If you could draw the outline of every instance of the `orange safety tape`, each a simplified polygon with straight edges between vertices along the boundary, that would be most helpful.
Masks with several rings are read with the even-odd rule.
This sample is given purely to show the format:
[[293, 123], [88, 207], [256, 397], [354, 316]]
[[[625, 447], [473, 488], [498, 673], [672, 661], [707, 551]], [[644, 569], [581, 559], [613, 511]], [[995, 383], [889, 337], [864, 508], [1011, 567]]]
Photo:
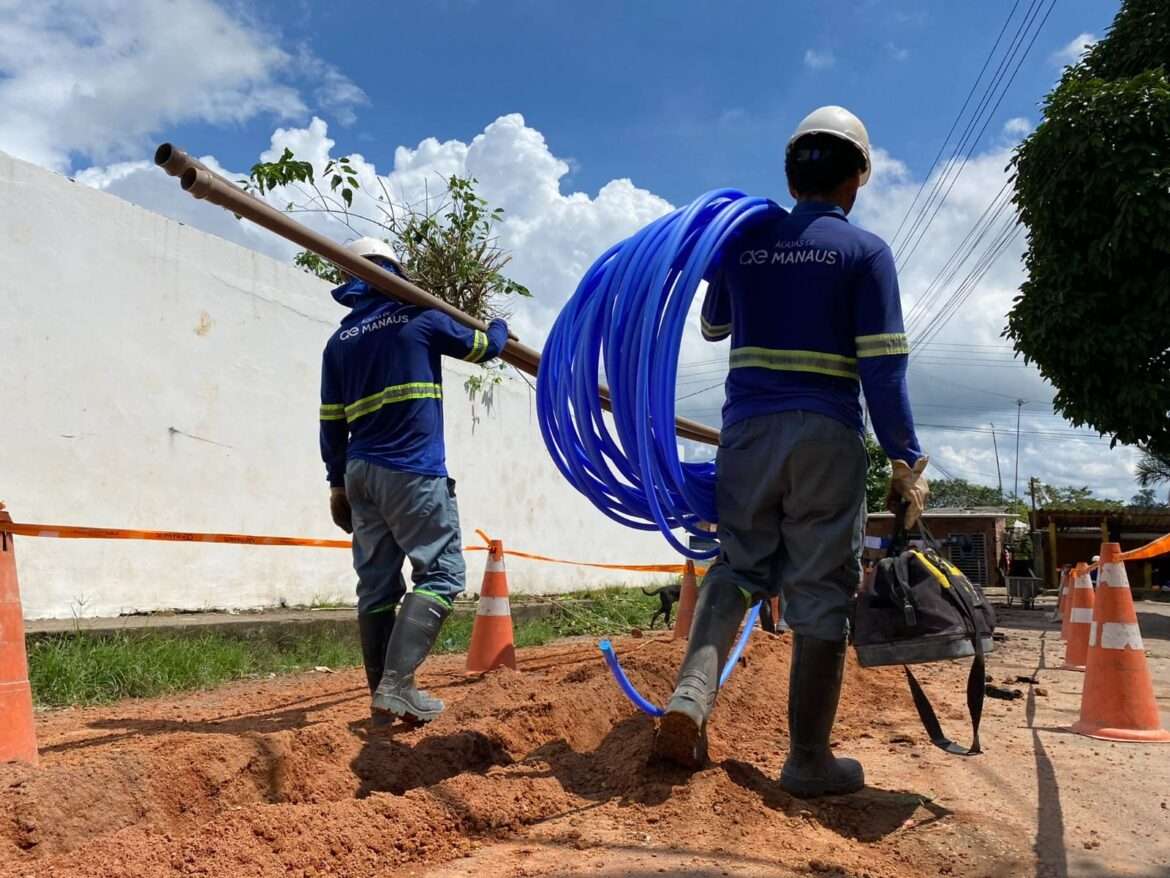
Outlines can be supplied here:
[[[1140, 547], [1122, 553], [1118, 556], [1118, 560], [1123, 561], [1147, 560], [1170, 552], [1170, 534], [1166, 534]], [[1100, 562], [1087, 565], [1087, 571], [1091, 572], [1100, 569]]]
[[0, 531], [16, 535], [35, 537], [78, 539], [142, 540], [155, 541], [216, 543], [276, 546], [305, 546], [323, 548], [351, 548], [352, 543], [347, 540], [334, 540], [293, 537], [265, 536], [234, 534], [159, 531], [0, 522]]
[[[584, 562], [561, 559], [504, 548], [505, 555], [532, 560], [576, 566], [581, 566], [633, 572], [666, 573], [681, 575], [685, 572], [685, 564], [664, 564], [642, 565], [617, 564], [594, 562]], [[464, 551], [485, 551], [489, 549], [491, 540], [484, 531], [477, 529], [476, 534], [484, 540], [485, 546], [473, 545], [464, 547]], [[696, 567], [696, 576], [701, 577], [706, 573], [707, 568]]]
[[[4, 522], [0, 522], [0, 532], [29, 537], [76, 539], [132, 540], [276, 546], [293, 546], [346, 549], [353, 547], [351, 541], [290, 537], [216, 533], [160, 531]], [[506, 555], [544, 562], [635, 572], [662, 573], [682, 575], [686, 565], [676, 564], [638, 565], [572, 561], [513, 550], [505, 549]], [[488, 545], [464, 546], [464, 551], [487, 551]], [[477, 529], [476, 533], [487, 543], [491, 541], [483, 531]], [[696, 575], [702, 577], [707, 568], [696, 567]]]
[[1145, 545], [1120, 554], [1121, 561], [1136, 560], [1143, 560], [1159, 556], [1170, 552], [1170, 534], [1167, 534]]

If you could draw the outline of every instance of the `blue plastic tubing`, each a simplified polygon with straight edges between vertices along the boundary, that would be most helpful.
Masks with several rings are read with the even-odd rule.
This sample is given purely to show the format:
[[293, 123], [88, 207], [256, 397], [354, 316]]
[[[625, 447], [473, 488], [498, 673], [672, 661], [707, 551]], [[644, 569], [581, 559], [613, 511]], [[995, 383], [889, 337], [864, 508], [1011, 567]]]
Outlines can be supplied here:
[[[740, 226], [779, 209], [773, 202], [730, 189], [715, 190], [653, 222], [629, 238], [613, 246], [593, 264], [558, 317], [543, 350], [537, 383], [538, 420], [548, 451], [565, 478], [609, 518], [636, 529], [659, 530], [682, 555], [695, 559], [712, 558], [717, 550], [692, 550], [673, 531], [681, 529], [697, 536], [709, 536], [698, 523], [716, 521], [714, 462], [681, 462], [674, 427], [677, 368], [684, 327], [700, 282], [711, 273], [722, 244]], [[603, 418], [598, 389], [601, 374], [608, 380], [613, 410], [612, 420]]]
[[[610, 640], [606, 639], [599, 642], [598, 646], [616, 682], [633, 704], [651, 717], [662, 717], [665, 711], [648, 700], [640, 693], [629, 679], [622, 668]], [[761, 604], [757, 603], [748, 611], [742, 632], [730, 654], [720, 676], [719, 684], [720, 688], [727, 682], [744, 651], [752, 631], [756, 626], [761, 609]]]

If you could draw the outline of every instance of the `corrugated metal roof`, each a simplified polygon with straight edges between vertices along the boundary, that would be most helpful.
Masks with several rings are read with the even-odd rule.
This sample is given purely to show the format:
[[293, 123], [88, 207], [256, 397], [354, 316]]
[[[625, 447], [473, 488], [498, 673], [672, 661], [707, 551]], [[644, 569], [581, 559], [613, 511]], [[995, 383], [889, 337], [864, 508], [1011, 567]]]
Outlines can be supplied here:
[[1126, 507], [1115, 509], [1060, 509], [1042, 508], [1035, 512], [1036, 527], [1047, 527], [1049, 522], [1055, 522], [1058, 528], [1079, 527], [1099, 527], [1102, 520], [1108, 520], [1112, 528], [1124, 530], [1147, 529], [1164, 533], [1170, 531], [1170, 508], [1154, 509], [1135, 507]]
[[[946, 507], [939, 507], [926, 509], [922, 516], [929, 519], [940, 518], [990, 519], [1006, 519], [1015, 517], [1015, 514], [998, 507], [974, 507], [968, 508]], [[869, 513], [868, 518], [893, 518], [892, 513], [885, 512]]]

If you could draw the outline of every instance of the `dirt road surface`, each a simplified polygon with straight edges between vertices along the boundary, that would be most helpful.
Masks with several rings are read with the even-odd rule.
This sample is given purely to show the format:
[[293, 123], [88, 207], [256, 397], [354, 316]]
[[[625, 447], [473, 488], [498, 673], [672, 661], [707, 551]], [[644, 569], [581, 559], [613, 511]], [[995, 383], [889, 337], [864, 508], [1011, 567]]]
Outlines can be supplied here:
[[[1170, 869], [1170, 746], [1110, 744], [1072, 735], [1083, 674], [1056, 670], [1064, 650], [1039, 610], [1001, 613], [1006, 640], [991, 662], [990, 673], [1024, 695], [1013, 701], [988, 701], [984, 722], [985, 755], [964, 760], [931, 748], [918, 724], [899, 669], [861, 670], [851, 663], [835, 736], [838, 750], [863, 759], [870, 787], [856, 796], [810, 802], [790, 799], [776, 782], [787, 744], [785, 722], [789, 643], [759, 631], [720, 699], [712, 724], [712, 765], [693, 775], [647, 765], [653, 725], [619, 694], [591, 643], [576, 641], [523, 651], [521, 669], [465, 678], [457, 655], [428, 662], [423, 682], [449, 703], [444, 716], [428, 727], [371, 731], [359, 670], [245, 682], [189, 696], [45, 713], [39, 719], [42, 767], [0, 766], [0, 876], [234, 876], [238, 878], [281, 876], [824, 876], [840, 878], [915, 878], [919, 876], [1167, 878]], [[669, 692], [682, 647], [659, 636], [619, 640], [617, 649], [637, 686], [661, 703]], [[963, 707], [964, 664], [926, 667], [921, 676], [950, 735], [965, 742], [970, 733]], [[1170, 705], [1170, 613], [1149, 603], [1139, 608], [1163, 714]], [[1035, 675], [1039, 685], [1013, 681]]]

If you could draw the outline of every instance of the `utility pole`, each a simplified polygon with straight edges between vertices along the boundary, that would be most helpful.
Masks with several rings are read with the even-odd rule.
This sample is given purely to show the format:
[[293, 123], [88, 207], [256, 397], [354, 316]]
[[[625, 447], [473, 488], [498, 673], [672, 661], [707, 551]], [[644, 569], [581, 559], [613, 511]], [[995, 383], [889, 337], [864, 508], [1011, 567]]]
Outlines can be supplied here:
[[1020, 419], [1022, 408], [1027, 402], [1022, 399], [1017, 399], [1017, 418], [1016, 439], [1015, 462], [1015, 473], [1013, 491], [1013, 495], [1018, 499], [1018, 480], [1019, 458], [1020, 432]]
[[1003, 486], [1001, 469], [994, 423], [990, 423], [993, 440], [993, 446], [995, 454], [997, 469], [998, 487], [999, 503], [1003, 504]]

